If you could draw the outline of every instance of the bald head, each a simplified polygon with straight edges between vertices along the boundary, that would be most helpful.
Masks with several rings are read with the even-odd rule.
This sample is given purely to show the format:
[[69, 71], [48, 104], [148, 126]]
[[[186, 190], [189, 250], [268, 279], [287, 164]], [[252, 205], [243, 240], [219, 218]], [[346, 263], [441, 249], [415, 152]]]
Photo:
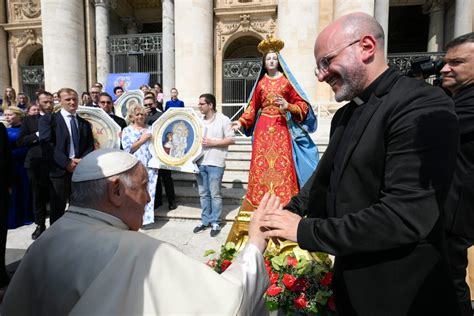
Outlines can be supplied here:
[[364, 13], [353, 13], [341, 17], [325, 28], [319, 35], [315, 43], [314, 51], [317, 67], [317, 73], [318, 80], [327, 82], [331, 87], [335, 93], [336, 101], [350, 100], [359, 94], [387, 68], [384, 53], [384, 31], [380, 24], [371, 16]]
[[373, 37], [377, 44], [377, 49], [383, 52], [384, 48], [384, 32], [382, 26], [371, 16], [365, 13], [357, 12], [359, 13], [352, 13], [341, 17], [326, 27], [319, 35], [316, 41], [315, 48], [315, 53], [320, 43], [324, 42], [337, 49], [337, 45], [349, 41], [356, 40], [368, 35]]

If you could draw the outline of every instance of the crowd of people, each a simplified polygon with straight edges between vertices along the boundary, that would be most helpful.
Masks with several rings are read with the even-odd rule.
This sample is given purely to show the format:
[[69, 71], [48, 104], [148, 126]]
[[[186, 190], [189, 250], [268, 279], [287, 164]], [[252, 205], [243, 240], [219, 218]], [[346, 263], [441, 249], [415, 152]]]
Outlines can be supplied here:
[[[36, 92], [36, 100], [31, 103], [25, 93], [17, 93], [12, 87], [6, 87], [0, 104], [1, 114], [7, 127], [8, 144], [12, 155], [11, 167], [13, 171], [12, 183], [9, 184], [10, 192], [7, 226], [11, 229], [34, 222], [37, 226], [31, 237], [34, 241], [46, 230], [47, 205], [50, 204], [50, 224], [62, 216], [70, 193], [70, 178], [75, 166], [81, 157], [91, 151], [92, 133], [81, 134], [90, 130], [90, 125], [76, 114], [77, 106], [82, 105], [102, 108], [122, 129], [121, 149], [141, 156], [141, 161], [146, 165], [151, 156], [147, 140], [151, 137], [150, 127], [162, 114], [163, 93], [159, 84], [155, 84], [154, 90], [143, 84], [141, 88], [145, 95], [144, 105], [140, 105], [141, 114], [130, 111], [127, 121], [114, 113], [114, 105], [112, 96], [102, 91], [103, 87], [100, 83], [95, 83], [87, 92], [83, 92], [79, 100], [76, 90], [63, 89], [53, 94], [47, 91], [40, 90]], [[143, 225], [153, 223], [154, 209], [162, 205], [162, 181], [165, 187], [169, 211], [177, 208], [171, 171], [150, 169], [150, 186], [150, 196], [156, 197], [147, 207], [147, 218]], [[146, 139], [139, 140], [130, 137], [137, 128], [144, 131]], [[123, 87], [115, 87], [114, 92], [117, 100], [123, 92]], [[173, 88], [171, 102], [177, 99], [177, 90]], [[41, 127], [40, 121], [44, 122], [43, 133], [40, 133]], [[66, 162], [73, 161], [70, 167]], [[51, 131], [55, 131], [56, 135], [51, 135]], [[156, 177], [152, 177], [152, 173], [156, 173]], [[74, 119], [69, 118], [72, 114]]]
[[[3, 311], [6, 315], [61, 314], [175, 314], [264, 315], [263, 295], [269, 283], [262, 254], [269, 238], [283, 238], [297, 243], [303, 249], [335, 255], [333, 286], [337, 315], [472, 315], [469, 288], [466, 283], [467, 248], [472, 246], [474, 221], [473, 213], [474, 201], [474, 32], [449, 41], [442, 71], [444, 91], [417, 79], [407, 77], [386, 63], [384, 48], [384, 30], [374, 18], [364, 13], [353, 13], [341, 17], [322, 30], [314, 42], [315, 78], [330, 85], [338, 102], [347, 101], [332, 117], [329, 146], [313, 174], [304, 171], [314, 167], [320, 157], [305, 133], [315, 128], [315, 117], [308, 102], [279, 54], [282, 44], [274, 40], [263, 41], [261, 49], [264, 65], [246, 110], [238, 121], [232, 122], [216, 110], [216, 100], [212, 94], [201, 94], [198, 106], [208, 133], [203, 138], [204, 155], [198, 162], [197, 180], [201, 199], [202, 221], [193, 231], [197, 234], [211, 227], [211, 237], [220, 233], [219, 220], [222, 202], [220, 189], [227, 147], [234, 142], [232, 130], [242, 127], [254, 136], [249, 188], [242, 207], [253, 211], [247, 245], [228, 269], [219, 275], [166, 244], [135, 232], [149, 221], [154, 201], [153, 192], [161, 172], [146, 167], [151, 153], [146, 149], [151, 137], [148, 126], [162, 114], [156, 94], [143, 87], [146, 101], [129, 109], [130, 123], [122, 132], [122, 150], [93, 150], [90, 124], [76, 115], [78, 95], [73, 89], [63, 88], [58, 93], [62, 110], [55, 113], [47, 112], [38, 122], [37, 142], [41, 146], [42, 160], [48, 162], [56, 209], [50, 216], [56, 223], [32, 245], [19, 267], [6, 294]], [[10, 167], [16, 152], [8, 149], [8, 131], [0, 124], [0, 170], [8, 174], [17, 171]], [[90, 106], [111, 107], [113, 98], [92, 88]], [[18, 124], [24, 113], [21, 107], [10, 104], [4, 108], [11, 125]], [[175, 90], [164, 108], [184, 106]], [[2, 212], [0, 243], [6, 240], [7, 216]], [[0, 184], [0, 197], [8, 196], [9, 182]], [[65, 197], [69, 197], [72, 188], [69, 211], [64, 214]], [[14, 93], [9, 92], [7, 102], [16, 102]], [[312, 161], [305, 160], [305, 153], [312, 155]], [[45, 92], [49, 105], [53, 96]], [[40, 115], [46, 109], [40, 105]]]

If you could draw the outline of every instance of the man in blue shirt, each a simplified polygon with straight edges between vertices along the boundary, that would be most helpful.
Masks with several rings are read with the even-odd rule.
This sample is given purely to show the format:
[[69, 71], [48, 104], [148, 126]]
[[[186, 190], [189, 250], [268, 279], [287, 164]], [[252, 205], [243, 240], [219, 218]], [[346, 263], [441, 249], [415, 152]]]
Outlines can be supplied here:
[[178, 99], [178, 91], [176, 88], [172, 88], [170, 92], [171, 92], [171, 100], [167, 101], [165, 105], [165, 111], [166, 111], [170, 108], [175, 107], [180, 108], [178, 107], [184, 108], [184, 102]]

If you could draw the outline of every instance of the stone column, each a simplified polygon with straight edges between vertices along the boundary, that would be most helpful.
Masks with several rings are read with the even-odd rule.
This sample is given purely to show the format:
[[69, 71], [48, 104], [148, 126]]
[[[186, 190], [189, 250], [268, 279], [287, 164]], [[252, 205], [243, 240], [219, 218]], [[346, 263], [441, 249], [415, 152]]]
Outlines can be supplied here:
[[454, 37], [457, 37], [473, 31], [473, 4], [474, 4], [472, 0], [456, 0], [455, 7], [455, 12], [454, 33]]
[[355, 12], [363, 12], [368, 14], [372, 16], [374, 15], [374, 0], [355, 0], [351, 1], [343, 0], [334, 0], [334, 20], [335, 20], [344, 15]]
[[84, 1], [41, 0], [42, 20], [43, 48], [45, 79], [45, 88], [49, 91], [56, 91], [62, 87], [69, 87], [78, 91], [86, 91], [87, 85], [86, 62], [86, 53], [84, 21]]
[[163, 0], [162, 3], [162, 61], [163, 59], [162, 68], [162, 91], [164, 95], [164, 100], [170, 99], [170, 89], [175, 86], [175, 47], [174, 24], [175, 23], [174, 16], [174, 0]]
[[442, 0], [433, 0], [426, 3], [424, 7], [424, 11], [429, 13], [430, 17], [429, 30], [427, 50], [429, 52], [438, 52], [444, 50], [444, 14], [445, 16], [444, 1]]
[[97, 81], [105, 85], [108, 75], [110, 71], [110, 65], [109, 56], [107, 51], [108, 37], [110, 34], [109, 13], [109, 9], [108, 0], [95, 0], [95, 19], [96, 41], [95, 39], [96, 47], [97, 73]]
[[[315, 64], [314, 53], [314, 45], [318, 32], [320, 0], [302, 0], [297, 2], [290, 0], [278, 0], [278, 37], [285, 42], [285, 46], [281, 53], [296, 79], [308, 97], [313, 106], [315, 106], [316, 94], [316, 79], [311, 68]], [[296, 24], [301, 25], [305, 27], [295, 27]]]
[[180, 18], [175, 20], [175, 83], [179, 93], [179, 98], [185, 102], [186, 106], [196, 105], [199, 95], [203, 93], [214, 93], [213, 84], [213, 0], [201, 0], [199, 1], [175, 1], [175, 9], [176, 15]]
[[384, 43], [385, 43], [384, 47], [385, 57], [387, 57], [388, 38], [388, 34], [389, 28], [388, 30], [389, 22], [389, 0], [375, 0], [374, 16], [376, 19], [381, 25], [384, 31]]
[[[7, 32], [0, 25], [0, 70], [1, 68], [0, 75], [0, 93], [3, 94], [5, 87], [10, 86], [10, 71], [8, 53], [8, 39]], [[6, 16], [5, 1], [0, 1], [0, 24], [6, 23]]]

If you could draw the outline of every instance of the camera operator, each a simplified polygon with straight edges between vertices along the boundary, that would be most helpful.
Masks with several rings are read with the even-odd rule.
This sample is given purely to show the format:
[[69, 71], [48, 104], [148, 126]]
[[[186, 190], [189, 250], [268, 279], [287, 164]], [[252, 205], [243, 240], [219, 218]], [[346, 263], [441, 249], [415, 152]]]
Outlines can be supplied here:
[[463, 315], [472, 315], [471, 301], [469, 288], [466, 282], [467, 249], [473, 245], [474, 235], [474, 33], [469, 33], [454, 39], [446, 45], [445, 66], [440, 70], [443, 78], [442, 86], [451, 92], [455, 105], [455, 110], [458, 117], [460, 129], [460, 145], [457, 157], [457, 162], [452, 184], [446, 203], [445, 210], [446, 217], [448, 250], [453, 281], [456, 287], [458, 298]]

